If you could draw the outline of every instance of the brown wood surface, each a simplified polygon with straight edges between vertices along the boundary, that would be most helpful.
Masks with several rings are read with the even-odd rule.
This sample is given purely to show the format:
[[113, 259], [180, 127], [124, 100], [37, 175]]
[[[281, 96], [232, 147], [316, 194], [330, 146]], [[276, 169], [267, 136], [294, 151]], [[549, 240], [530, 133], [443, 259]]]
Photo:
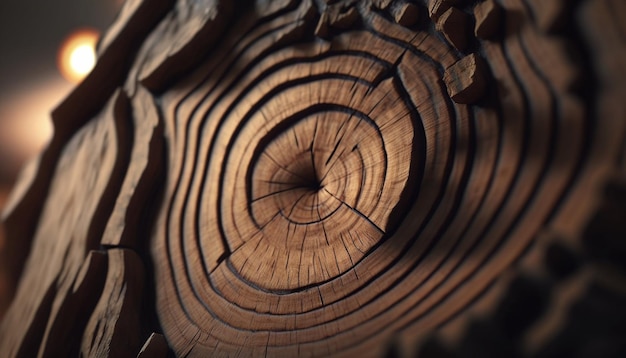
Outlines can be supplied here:
[[626, 133], [626, 8], [621, 0], [418, 0], [248, 0], [129, 0], [100, 43], [97, 67], [52, 114], [56, 134], [48, 148], [25, 171], [4, 215], [7, 237], [2, 256], [9, 285], [17, 285], [13, 301], [0, 325], [0, 357], [59, 356], [353, 356], [618, 357], [626, 353], [620, 334], [626, 331], [626, 223], [625, 137]]

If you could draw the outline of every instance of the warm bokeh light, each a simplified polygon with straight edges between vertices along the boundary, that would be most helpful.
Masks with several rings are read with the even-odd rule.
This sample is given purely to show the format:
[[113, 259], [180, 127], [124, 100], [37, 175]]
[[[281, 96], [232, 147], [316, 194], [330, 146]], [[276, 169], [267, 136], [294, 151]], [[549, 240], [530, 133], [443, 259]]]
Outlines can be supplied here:
[[28, 159], [33, 157], [41, 151], [52, 135], [53, 130], [50, 118], [50, 112], [67, 94], [71, 90], [72, 84], [62, 80], [57, 75], [45, 77], [15, 86], [14, 91], [0, 97], [0, 167], [4, 166], [6, 171], [16, 170]]
[[78, 83], [91, 71], [95, 64], [96, 60], [95, 48], [99, 35], [97, 31], [90, 29], [82, 29], [75, 32], [66, 39], [62, 45], [59, 53], [58, 64], [60, 71], [64, 78], [73, 83]]

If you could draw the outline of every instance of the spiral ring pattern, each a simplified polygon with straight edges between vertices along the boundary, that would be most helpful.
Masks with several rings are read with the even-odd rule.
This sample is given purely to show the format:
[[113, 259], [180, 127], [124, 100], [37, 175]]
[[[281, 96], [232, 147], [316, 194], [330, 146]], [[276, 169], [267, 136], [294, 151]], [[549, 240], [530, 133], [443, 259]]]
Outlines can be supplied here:
[[115, 21], [99, 43], [97, 65], [52, 113], [54, 136], [38, 158], [25, 170], [0, 222], [7, 239], [0, 263], [17, 285], [14, 300], [0, 323], [0, 348], [5, 356], [169, 356], [274, 356], [365, 357], [520, 356], [619, 355], [624, 349], [619, 318], [624, 315], [624, 245], [626, 205], [625, 134], [625, 26], [619, 26], [624, 0], [473, 0], [127, 0]]
[[[549, 82], [548, 60], [527, 55], [530, 48], [545, 48], [549, 56], [554, 54], [535, 32], [523, 30], [502, 43], [481, 43], [483, 56], [495, 64], [489, 70], [498, 86], [476, 104], [458, 104], [452, 99], [443, 74], [465, 55], [431, 30], [408, 29], [390, 21], [382, 11], [366, 4], [353, 5], [363, 25], [349, 32], [338, 32], [324, 40], [307, 37], [313, 5], [305, 1], [284, 15], [245, 22], [249, 30], [227, 37], [207, 61], [161, 97], [170, 149], [168, 187], [158, 235], [152, 250], [156, 265], [158, 306], [165, 333], [177, 354], [221, 352], [288, 355], [372, 352], [399, 330], [425, 334], [467, 308], [528, 246], [552, 216], [581, 163], [585, 123], [572, 109], [580, 105], [564, 94], [567, 86]], [[523, 1], [509, 0], [505, 5], [517, 8]]]

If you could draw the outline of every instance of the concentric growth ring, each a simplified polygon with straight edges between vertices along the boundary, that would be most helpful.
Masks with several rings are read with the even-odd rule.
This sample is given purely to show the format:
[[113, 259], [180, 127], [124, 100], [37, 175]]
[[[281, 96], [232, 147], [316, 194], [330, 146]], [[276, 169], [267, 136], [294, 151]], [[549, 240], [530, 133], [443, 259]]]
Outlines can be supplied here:
[[[224, 177], [222, 212], [232, 211], [232, 215], [223, 215], [221, 222], [232, 254], [229, 260], [235, 270], [256, 286], [269, 290], [292, 290], [329, 280], [352, 268], [391, 228], [390, 217], [404, 192], [411, 173], [414, 136], [413, 120], [407, 108], [392, 110], [400, 101], [390, 83], [379, 86], [369, 93], [367, 85], [342, 79], [321, 79], [316, 82], [290, 86], [257, 110], [264, 115], [253, 116], [235, 140], [234, 148], [242, 148], [229, 153], [228, 160], [236, 156], [240, 164], [227, 167]], [[313, 88], [325, 89], [313, 104], [306, 97], [278, 113], [272, 111], [279, 104]]]
[[[283, 355], [373, 352], [398, 331], [410, 330], [416, 335], [426, 334], [463, 310], [520, 255], [548, 219], [580, 160], [576, 154], [561, 160], [558, 175], [549, 171], [547, 164], [562, 154], [563, 148], [577, 148], [582, 122], [568, 122], [568, 136], [559, 136], [562, 123], [546, 114], [556, 102], [554, 91], [530, 65], [506, 62], [506, 52], [523, 51], [523, 42], [515, 41], [485, 46], [484, 53], [506, 65], [490, 68], [504, 90], [497, 95], [502, 105], [473, 106], [454, 102], [449, 81], [465, 81], [449, 73], [465, 56], [432, 32], [406, 29], [366, 6], [358, 7], [358, 13], [368, 12], [360, 30], [337, 34], [326, 40], [311, 40], [303, 30], [302, 14], [309, 14], [313, 4], [304, 1], [293, 12], [247, 24], [250, 28], [226, 39], [204, 65], [161, 97], [170, 147], [168, 188], [161, 223], [152, 250], [155, 261], [158, 311], [164, 332], [177, 354], [222, 352]], [[529, 81], [538, 81], [532, 94], [518, 86], [520, 73]], [[542, 206], [533, 208], [533, 199], [541, 196]]]
[[3, 254], [11, 283], [21, 271], [14, 299], [0, 325], [0, 349], [5, 356], [110, 356], [267, 357], [512, 356], [566, 355], [572, 351], [608, 354], [621, 348], [616, 329], [616, 317], [623, 315], [624, 207], [626, 200], [624, 102], [626, 84], [624, 38], [616, 11], [624, 0], [244, 0], [128, 0], [98, 46], [98, 62], [89, 76], [51, 113], [56, 132], [49, 145], [25, 171], [2, 217], [8, 240]]

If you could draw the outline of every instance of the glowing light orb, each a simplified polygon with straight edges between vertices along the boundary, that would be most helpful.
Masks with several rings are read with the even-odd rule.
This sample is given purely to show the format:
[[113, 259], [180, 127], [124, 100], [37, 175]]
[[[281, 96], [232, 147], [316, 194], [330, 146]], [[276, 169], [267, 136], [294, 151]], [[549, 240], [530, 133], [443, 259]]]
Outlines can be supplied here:
[[99, 34], [97, 31], [89, 29], [83, 29], [75, 32], [68, 37], [63, 43], [59, 52], [58, 61], [58, 66], [61, 73], [65, 79], [73, 83], [77, 83], [87, 76], [94, 66], [96, 62], [96, 54], [95, 49]]

